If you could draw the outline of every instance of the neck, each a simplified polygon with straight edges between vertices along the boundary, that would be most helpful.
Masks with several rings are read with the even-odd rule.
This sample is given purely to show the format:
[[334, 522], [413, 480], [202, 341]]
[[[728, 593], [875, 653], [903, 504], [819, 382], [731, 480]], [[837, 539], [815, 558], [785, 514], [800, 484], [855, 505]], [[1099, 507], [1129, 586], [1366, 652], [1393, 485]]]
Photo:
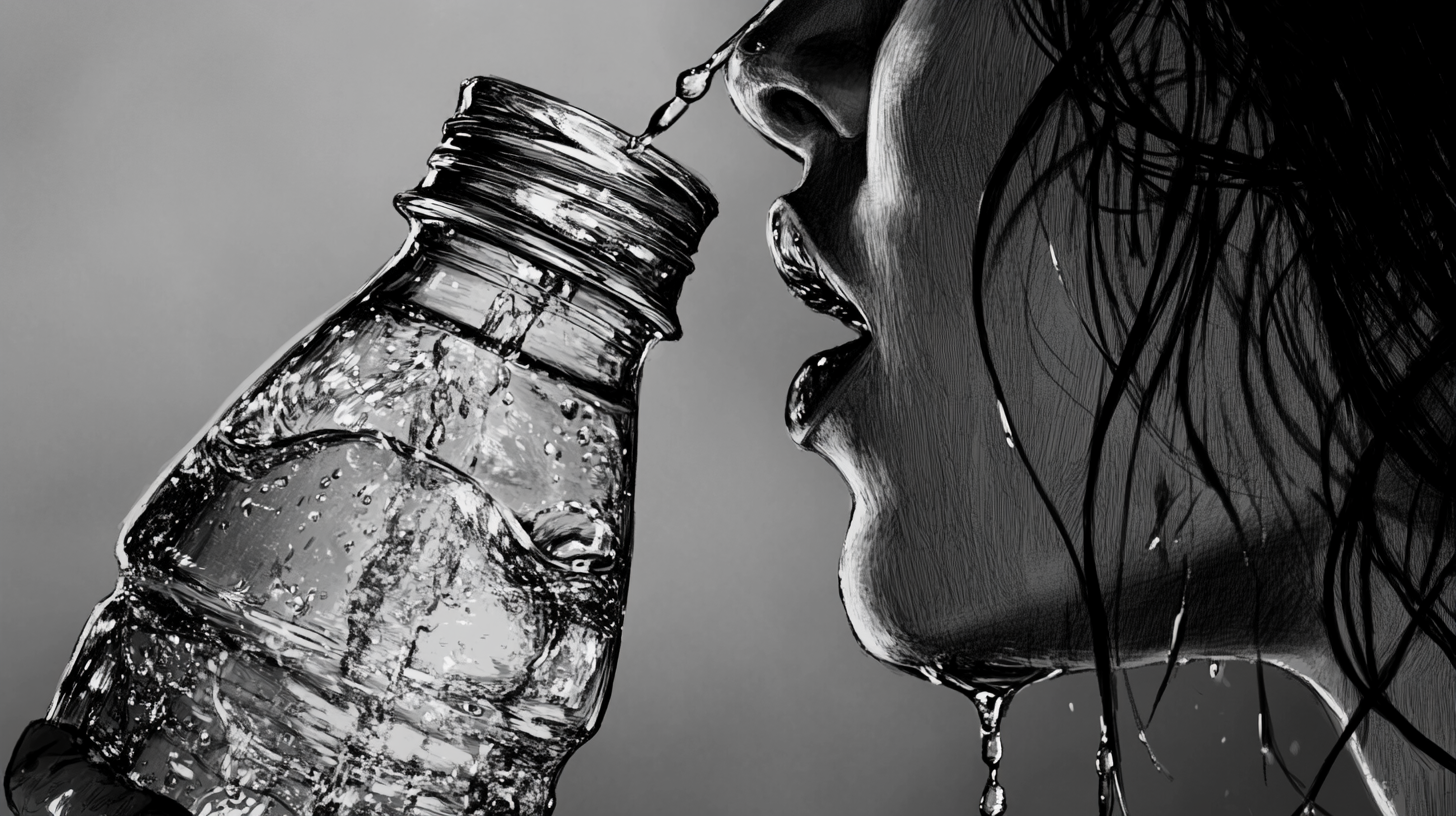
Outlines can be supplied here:
[[[1388, 721], [1376, 713], [1362, 719], [1349, 741], [1349, 749], [1381, 813], [1387, 816], [1429, 816], [1451, 812], [1456, 802], [1456, 776], [1429, 759]], [[1451, 690], [1456, 687], [1456, 677], [1449, 663], [1429, 640], [1422, 638], [1413, 643], [1401, 670], [1386, 691], [1391, 701], [1421, 733], [1450, 748], [1450, 735], [1456, 735], [1456, 712], [1451, 705]], [[1360, 705], [1360, 695], [1330, 657], [1320, 661], [1273, 661], [1308, 685], [1324, 702], [1337, 728], [1343, 731]]]
[[[1124, 599], [1112, 625], [1118, 626], [1119, 659], [1126, 667], [1168, 660], [1175, 617], [1182, 623], [1180, 658], [1262, 661], [1293, 673], [1322, 699], [1340, 731], [1361, 708], [1361, 697], [1337, 663], [1328, 631], [1320, 615], [1329, 531], [1327, 525], [1308, 521], [1261, 537], [1256, 545], [1246, 548], [1235, 535], [1220, 536], [1217, 543], [1180, 553], [1175, 545], [1164, 559], [1144, 559], [1124, 577]], [[1456, 775], [1430, 759], [1385, 718], [1373, 712], [1363, 717], [1349, 743], [1351, 753], [1364, 775], [1376, 805], [1385, 816], [1433, 816], [1456, 808]], [[1450, 752], [1456, 752], [1455, 672], [1451, 662], [1427, 636], [1417, 632], [1385, 694], [1416, 730]], [[1394, 594], [1377, 580], [1371, 604], [1376, 644], [1395, 645], [1409, 619]], [[1114, 596], [1109, 601], [1110, 618], [1119, 604]]]

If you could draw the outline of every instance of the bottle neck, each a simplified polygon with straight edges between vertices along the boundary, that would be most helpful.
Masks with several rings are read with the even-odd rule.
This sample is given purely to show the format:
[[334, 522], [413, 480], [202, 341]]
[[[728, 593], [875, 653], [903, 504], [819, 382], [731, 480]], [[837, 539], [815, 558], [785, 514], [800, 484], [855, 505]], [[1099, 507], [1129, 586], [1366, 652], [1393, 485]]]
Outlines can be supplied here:
[[441, 222], [411, 219], [411, 231], [405, 245], [368, 288], [370, 296], [379, 296], [420, 318], [506, 358], [536, 368], [544, 368], [620, 402], [634, 396], [645, 352], [663, 335], [653, 325], [601, 288], [559, 271], [544, 269], [492, 243]]

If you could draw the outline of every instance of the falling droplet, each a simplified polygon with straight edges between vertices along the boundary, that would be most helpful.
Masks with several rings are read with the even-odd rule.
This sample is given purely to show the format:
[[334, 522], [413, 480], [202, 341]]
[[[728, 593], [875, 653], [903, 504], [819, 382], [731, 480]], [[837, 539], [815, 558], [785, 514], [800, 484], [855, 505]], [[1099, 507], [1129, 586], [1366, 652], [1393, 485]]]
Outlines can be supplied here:
[[1009, 448], [1015, 448], [1012, 432], [1006, 412], [1002, 403], [998, 399], [997, 406], [1006, 441]]
[[1005, 791], [998, 781], [999, 766], [1003, 755], [1000, 728], [1009, 697], [984, 690], [973, 693], [972, 699], [977, 708], [982, 737], [982, 758], [988, 770], [987, 782], [980, 801], [981, 816], [1001, 816], [1005, 810]]
[[1105, 720], [1099, 718], [1101, 733], [1096, 758], [1096, 766], [1098, 782], [1099, 813], [1103, 816], [1111, 816], [1114, 800], [1114, 790], [1116, 783], [1116, 777], [1113, 772], [1115, 765], [1115, 758], [1111, 749]]
[[995, 779], [993, 770], [992, 777], [988, 782], [981, 800], [981, 813], [985, 816], [999, 816], [1005, 812], [1005, 790]]
[[1209, 665], [1209, 676], [1213, 679], [1218, 679], [1220, 667], [1218, 661], [1211, 661]]
[[1158, 536], [1154, 536], [1150, 541], [1147, 547], [1147, 551], [1152, 551], [1156, 549], [1161, 542], [1161, 538]]
[[1002, 743], [1000, 733], [989, 735], [983, 740], [983, 759], [988, 766], [999, 764], [1002, 754]]

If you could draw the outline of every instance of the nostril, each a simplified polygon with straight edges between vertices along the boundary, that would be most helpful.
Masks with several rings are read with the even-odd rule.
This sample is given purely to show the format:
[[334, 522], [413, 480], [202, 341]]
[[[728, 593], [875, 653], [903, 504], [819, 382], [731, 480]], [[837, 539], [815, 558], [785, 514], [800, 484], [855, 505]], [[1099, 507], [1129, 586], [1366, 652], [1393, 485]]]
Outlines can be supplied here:
[[770, 124], [782, 132], [783, 136], [794, 140], [818, 130], [823, 133], [832, 132], [833, 128], [825, 116], [816, 106], [803, 96], [791, 90], [780, 88], [769, 91], [763, 100], [763, 107]]

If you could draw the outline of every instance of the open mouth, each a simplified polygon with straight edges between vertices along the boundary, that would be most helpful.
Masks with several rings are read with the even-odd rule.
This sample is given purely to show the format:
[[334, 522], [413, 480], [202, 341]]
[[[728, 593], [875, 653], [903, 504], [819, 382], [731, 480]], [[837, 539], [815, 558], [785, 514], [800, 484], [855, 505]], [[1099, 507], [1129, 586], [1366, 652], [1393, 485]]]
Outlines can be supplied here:
[[801, 444], [817, 423], [840, 382], [844, 380], [871, 342], [869, 326], [862, 312], [849, 298], [804, 230], [799, 218], [790, 205], [782, 199], [777, 199], [770, 209], [768, 227], [769, 244], [780, 275], [793, 293], [813, 311], [836, 318], [859, 334], [854, 340], [811, 356], [798, 370], [789, 389], [785, 413], [785, 422], [795, 443]]

